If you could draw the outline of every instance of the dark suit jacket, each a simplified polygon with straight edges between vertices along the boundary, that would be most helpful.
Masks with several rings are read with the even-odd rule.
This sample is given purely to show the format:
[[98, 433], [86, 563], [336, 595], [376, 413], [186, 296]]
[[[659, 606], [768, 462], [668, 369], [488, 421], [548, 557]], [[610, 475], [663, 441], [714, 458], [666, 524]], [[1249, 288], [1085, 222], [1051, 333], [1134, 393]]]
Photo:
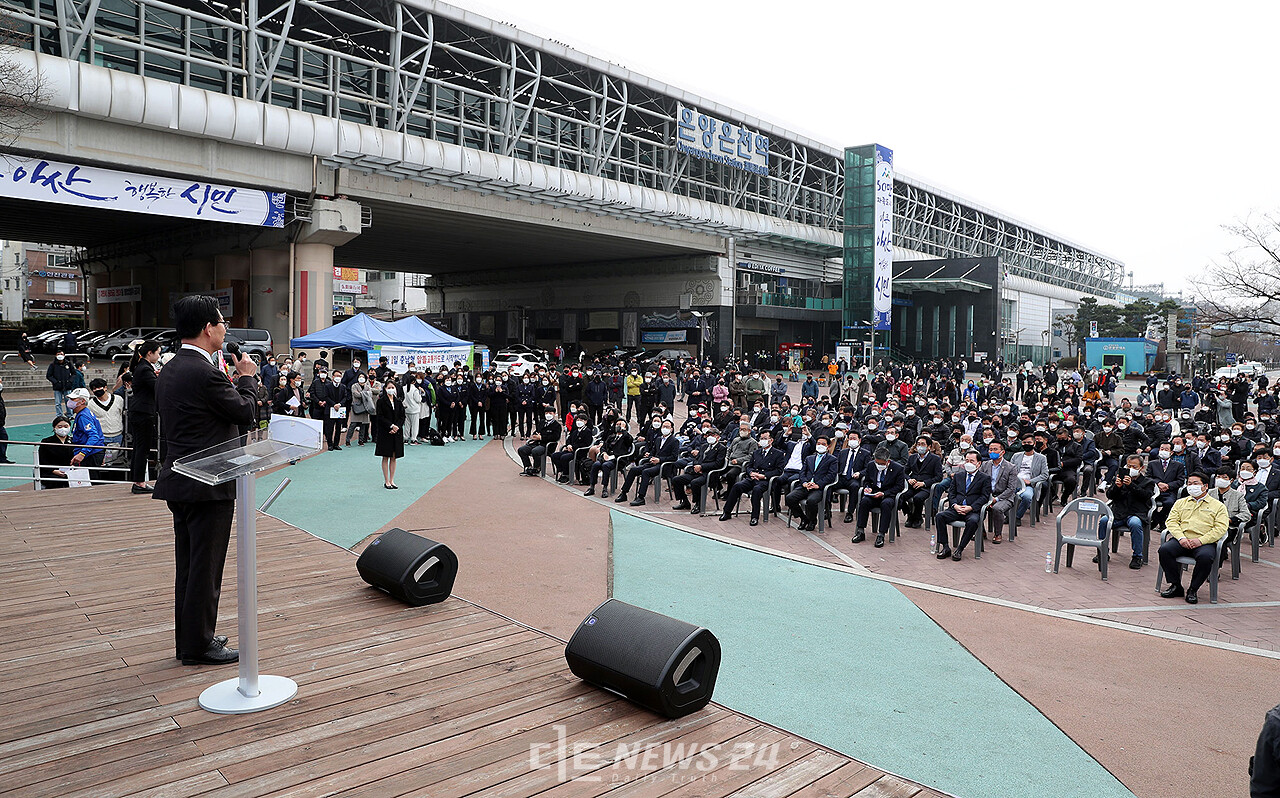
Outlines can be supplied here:
[[1163, 482], [1168, 484], [1169, 490], [1165, 495], [1176, 495], [1179, 489], [1185, 481], [1186, 473], [1182, 464], [1170, 460], [1166, 461], [1161, 460], [1157, 457], [1149, 462], [1144, 473], [1156, 482]]
[[664, 442], [660, 435], [654, 443], [654, 449], [649, 456], [658, 458], [661, 463], [673, 462], [679, 457], [680, 451], [680, 443], [678, 438], [674, 434], [667, 437]]
[[[854, 458], [853, 469], [854, 472], [865, 472], [867, 468], [873, 464], [874, 460], [871, 450], [865, 445], [859, 447], [857, 454]], [[852, 450], [846, 449], [840, 452], [838, 467], [838, 476], [843, 477], [848, 473], [849, 467], [849, 460], [852, 455]]]
[[861, 481], [861, 485], [864, 490], [869, 488], [874, 493], [883, 492], [886, 498], [896, 497], [906, 486], [906, 477], [904, 468], [895, 461], [891, 460], [882, 476], [874, 462]]
[[156, 412], [156, 402], [155, 393], [157, 378], [156, 372], [152, 364], [144, 360], [139, 362], [132, 370], [133, 378], [133, 392], [130, 399], [129, 410], [131, 414], [149, 415], [154, 416]]
[[914, 452], [907, 459], [906, 477], [924, 482], [930, 488], [942, 480], [943, 476], [942, 460], [934, 453], [928, 451], [922, 458]]
[[799, 478], [801, 484], [813, 482], [822, 487], [836, 482], [839, 476], [838, 465], [838, 459], [835, 455], [827, 454], [823, 455], [821, 463], [816, 462], [818, 456], [814, 454], [804, 458], [804, 466]]
[[972, 481], [966, 491], [965, 485], [968, 474], [961, 470], [954, 475], [953, 482], [949, 489], [946, 504], [948, 508], [954, 504], [958, 504], [971, 506], [974, 512], [980, 512], [983, 506], [991, 499], [991, 481], [989, 477], [979, 471], [972, 474]]
[[256, 416], [256, 377], [240, 376], [233, 385], [224, 373], [199, 354], [188, 349], [180, 349], [157, 377], [156, 398], [160, 418], [162, 463], [152, 498], [186, 502], [234, 500], [235, 484], [231, 481], [215, 486], [210, 486], [176, 473], [172, 467], [173, 461], [239, 437], [239, 426], [252, 425]]
[[783, 450], [776, 446], [771, 446], [767, 450], [758, 448], [754, 451], [742, 471], [742, 478], [747, 479], [751, 473], [758, 472], [763, 473], [766, 479], [782, 475], [788, 457], [787, 453]]

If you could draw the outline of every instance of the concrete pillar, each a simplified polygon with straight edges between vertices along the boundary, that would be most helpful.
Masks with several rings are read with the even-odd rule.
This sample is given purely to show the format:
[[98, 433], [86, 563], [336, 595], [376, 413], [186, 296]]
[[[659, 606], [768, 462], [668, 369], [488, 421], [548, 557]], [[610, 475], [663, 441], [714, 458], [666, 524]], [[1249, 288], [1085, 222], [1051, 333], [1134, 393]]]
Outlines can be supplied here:
[[304, 224], [293, 248], [293, 290], [290, 337], [305, 335], [332, 325], [334, 250], [354, 238], [362, 229], [362, 216], [359, 204], [348, 200], [319, 200], [314, 200], [310, 220]]

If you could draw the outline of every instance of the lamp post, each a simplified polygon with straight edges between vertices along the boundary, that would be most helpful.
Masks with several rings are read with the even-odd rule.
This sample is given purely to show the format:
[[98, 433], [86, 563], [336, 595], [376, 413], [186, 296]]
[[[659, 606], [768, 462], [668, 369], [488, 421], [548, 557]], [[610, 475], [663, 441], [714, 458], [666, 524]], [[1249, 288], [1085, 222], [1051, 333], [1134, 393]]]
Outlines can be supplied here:
[[700, 369], [703, 364], [704, 345], [706, 336], [705, 324], [706, 325], [706, 314], [703, 312], [690, 310], [690, 314], [697, 318], [699, 322], [698, 361]]

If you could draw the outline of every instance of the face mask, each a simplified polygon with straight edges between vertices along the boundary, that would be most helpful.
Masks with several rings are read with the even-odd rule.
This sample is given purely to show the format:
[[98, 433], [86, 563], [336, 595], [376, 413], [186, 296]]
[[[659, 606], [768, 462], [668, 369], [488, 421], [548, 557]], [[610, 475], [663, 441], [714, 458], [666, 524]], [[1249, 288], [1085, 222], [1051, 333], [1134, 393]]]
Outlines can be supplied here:
[[770, 416], [770, 420], [772, 423], [776, 423], [780, 420], [779, 416], [775, 414]]
[[718, 436], [707, 436], [706, 441], [708, 445], [714, 445], [718, 440]]
[[1131, 477], [1138, 477], [1141, 473], [1140, 469], [1129, 467], [1128, 472]]
[[872, 432], [874, 432], [878, 429], [878, 425], [874, 424], [868, 424], [868, 430]]
[[963, 451], [969, 450], [971, 444], [969, 442], [961, 440], [959, 444], [959, 448]]
[[1181, 453], [1184, 448], [1182, 444], [1177, 444], [1172, 447], [1174, 452]]
[[942, 418], [939, 416], [934, 416], [932, 420], [934, 424], [938, 424], [942, 423]]
[[821, 454], [825, 454], [828, 450], [828, 446], [824, 444], [820, 444], [815, 447], [816, 452]]
[[1237, 437], [1243, 435], [1243, 430], [1239, 429], [1234, 429], [1230, 432], [1233, 437]]
[[1261, 469], [1269, 468], [1272, 462], [1271, 458], [1259, 457], [1257, 461], [1258, 465]]
[[915, 410], [912, 408], [908, 408], [905, 412], [907, 416], [912, 416], [915, 414]]
[[615, 429], [619, 432], [624, 432], [626, 428], [625, 425], [617, 425]]
[[740, 430], [739, 435], [740, 439], [745, 439], [749, 437], [750, 433], [746, 430]]
[[555, 416], [551, 414], [547, 414], [546, 416], [545, 414], [545, 419], [547, 422], [551, 422], [555, 420]]
[[1193, 498], [1198, 498], [1204, 493], [1204, 487], [1200, 485], [1187, 485], [1186, 488], [1189, 496]]
[[771, 446], [771, 439], [763, 438], [759, 444], [761, 448], [766, 449]]
[[1229, 478], [1219, 477], [1215, 479], [1215, 486], [1219, 489], [1225, 489], [1230, 487], [1231, 480]]
[[1239, 475], [1241, 480], [1245, 482], [1248, 482], [1254, 479], [1255, 474], [1251, 471], [1241, 470]]
[[1246, 424], [1246, 429], [1250, 430], [1254, 430], [1257, 426], [1254, 424]]
[[1044, 425], [1036, 425], [1036, 430], [1042, 432], [1047, 431], [1047, 427]]
[[528, 384], [530, 383], [530, 380], [526, 378], [527, 379], [522, 379], [522, 383], [527, 385]]
[[105, 395], [106, 391], [103, 389], [96, 389], [93, 392], [96, 396], [100, 397], [104, 395]]
[[988, 453], [989, 459], [994, 461], [1000, 459], [1001, 455], [997, 452], [992, 451]]
[[1113, 428], [1109, 425], [1103, 427], [1103, 431], [1108, 434], [1111, 433], [1111, 432]]
[[1273, 449], [1273, 453], [1278, 456], [1280, 456], [1280, 447], [1276, 447], [1278, 448]]
[[1204, 450], [1208, 448], [1208, 441], [1198, 441], [1197, 446], [1199, 449]]
[[976, 463], [968, 462], [964, 462], [963, 468], [967, 473], [971, 474], [978, 470], [978, 466]]
[[990, 436], [984, 436], [982, 441], [986, 444], [990, 444], [994, 441], [994, 437]]
[[1079, 441], [1081, 441], [1084, 437], [1085, 436], [1081, 433], [1077, 433], [1073, 435], [1074, 440]]
[[860, 444], [860, 439], [856, 438], [849, 438], [849, 446], [853, 448], [858, 448]]
[[388, 386], [385, 392], [390, 396], [396, 396], [396, 390], [394, 387]]
[[55, 434], [60, 437], [66, 437], [70, 432], [70, 427], [56, 427], [55, 430]]

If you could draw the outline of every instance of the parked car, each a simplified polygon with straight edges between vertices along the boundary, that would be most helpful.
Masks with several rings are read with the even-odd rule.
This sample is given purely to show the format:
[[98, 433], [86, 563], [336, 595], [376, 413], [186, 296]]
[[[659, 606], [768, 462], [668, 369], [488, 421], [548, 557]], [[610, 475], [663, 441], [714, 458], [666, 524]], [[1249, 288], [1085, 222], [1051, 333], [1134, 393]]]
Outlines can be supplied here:
[[121, 330], [117, 334], [105, 337], [89, 348], [90, 354], [96, 357], [104, 357], [111, 358], [118, 354], [126, 352], [132, 341], [140, 338], [149, 339], [156, 333], [165, 333], [172, 332], [171, 328], [155, 327], [132, 327]]
[[499, 353], [491, 362], [491, 367], [497, 372], [506, 372], [509, 368], [514, 374], [523, 375], [533, 371], [538, 367], [547, 363], [530, 353]]
[[273, 340], [270, 331], [260, 328], [229, 328], [227, 332], [237, 338], [242, 352], [264, 358], [273, 354]]
[[29, 337], [29, 342], [34, 352], [43, 353], [52, 353], [61, 347], [62, 341], [67, 331], [64, 329], [48, 330], [42, 333]]
[[650, 350], [634, 357], [635, 362], [644, 365], [657, 364], [660, 360], [664, 358], [669, 362], [673, 362], [681, 358], [685, 358], [690, 357], [690, 353], [684, 350], [676, 349], [664, 349], [660, 350]]
[[537, 358], [540, 362], [545, 363], [549, 362], [550, 354], [547, 350], [522, 344], [511, 344], [499, 350], [498, 356], [509, 354], [519, 355], [520, 354], [527, 354], [532, 355]]

